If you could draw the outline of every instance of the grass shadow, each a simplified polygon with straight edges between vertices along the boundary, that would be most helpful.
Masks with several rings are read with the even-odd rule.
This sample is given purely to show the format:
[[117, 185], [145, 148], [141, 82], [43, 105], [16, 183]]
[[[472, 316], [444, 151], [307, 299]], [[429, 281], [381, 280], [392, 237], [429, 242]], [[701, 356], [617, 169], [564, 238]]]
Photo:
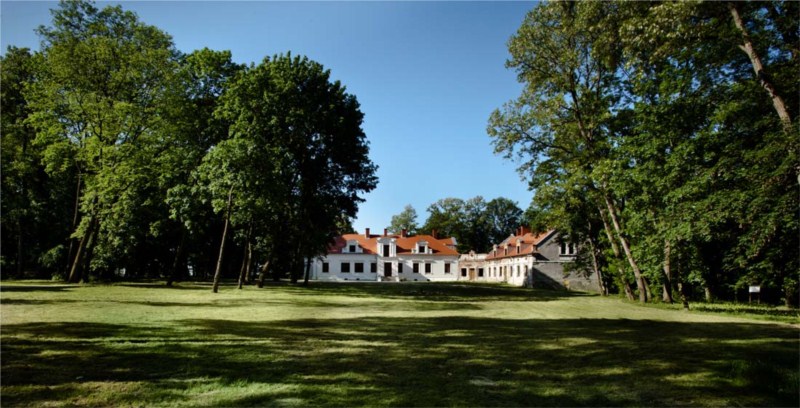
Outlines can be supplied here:
[[0, 293], [5, 292], [63, 292], [72, 290], [80, 286], [74, 285], [54, 284], [50, 285], [46, 284], [42, 285], [29, 285], [9, 284], [5, 281], [0, 287]]
[[332, 295], [358, 297], [375, 297], [391, 299], [408, 299], [455, 302], [523, 301], [550, 301], [575, 297], [596, 296], [595, 294], [563, 290], [533, 289], [510, 286], [504, 286], [496, 284], [451, 282], [404, 282], [400, 283], [352, 282], [312, 282], [308, 286], [294, 285], [283, 282], [271, 282], [266, 288], [280, 288], [290, 293], [301, 295]]
[[[77, 395], [102, 383], [109, 391], [96, 393], [82, 405], [181, 405], [261, 406], [282, 405], [389, 406], [715, 406], [798, 406], [798, 331], [786, 326], [740, 323], [690, 323], [612, 319], [521, 320], [456, 316], [452, 317], [377, 317], [245, 322], [217, 319], [185, 319], [166, 326], [105, 325], [76, 323], [5, 325], [2, 332], [2, 403], [11, 406], [47, 405], [52, 399]], [[136, 395], [112, 392], [123, 383], [138, 384]]]

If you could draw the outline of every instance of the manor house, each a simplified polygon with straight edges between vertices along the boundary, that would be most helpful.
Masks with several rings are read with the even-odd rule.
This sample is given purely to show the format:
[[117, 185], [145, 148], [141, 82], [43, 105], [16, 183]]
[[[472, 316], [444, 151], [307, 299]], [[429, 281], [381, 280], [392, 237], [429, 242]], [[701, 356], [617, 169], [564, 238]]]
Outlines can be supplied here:
[[528, 287], [563, 287], [569, 289], [599, 291], [596, 275], [577, 272], [565, 273], [564, 265], [576, 259], [578, 246], [560, 240], [557, 231], [553, 230], [542, 233], [534, 233], [525, 227], [521, 227], [499, 244], [494, 245], [491, 253], [481, 254], [471, 251], [467, 254], [459, 254], [456, 249], [456, 240], [452, 238], [438, 238], [436, 234], [408, 236], [404, 230], [399, 234], [390, 234], [385, 229], [382, 235], [371, 234], [368, 228], [364, 234], [346, 234], [335, 238], [334, 244], [330, 247], [327, 256], [312, 263], [311, 277], [318, 280], [347, 281], [460, 281], [499, 282]]

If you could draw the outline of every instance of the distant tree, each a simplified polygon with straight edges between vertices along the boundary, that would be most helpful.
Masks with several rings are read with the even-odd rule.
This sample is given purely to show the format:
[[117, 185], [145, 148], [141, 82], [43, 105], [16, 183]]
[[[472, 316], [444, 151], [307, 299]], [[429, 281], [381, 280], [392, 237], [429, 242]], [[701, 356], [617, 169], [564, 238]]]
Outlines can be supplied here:
[[387, 228], [391, 234], [400, 234], [404, 229], [410, 235], [415, 235], [418, 229], [417, 218], [417, 211], [409, 204], [404, 207], [403, 211], [396, 215], [392, 216], [390, 224]]
[[432, 234], [435, 230], [438, 235], [444, 237], [456, 237], [457, 241], [463, 236], [464, 229], [466, 225], [464, 217], [465, 217], [464, 209], [465, 203], [463, 199], [450, 197], [438, 200], [427, 208], [429, 215], [421, 230], [427, 234]]
[[489, 237], [492, 243], [498, 243], [502, 241], [517, 229], [520, 225], [523, 213], [514, 201], [509, 199], [500, 197], [492, 200], [487, 203], [485, 211], [485, 217], [489, 226]]
[[457, 242], [461, 251], [466, 253], [470, 250], [474, 250], [478, 252], [486, 252], [490, 249], [492, 244], [491, 237], [491, 225], [489, 217], [487, 213], [487, 204], [481, 195], [464, 201], [463, 212], [463, 220], [465, 224], [463, 230], [463, 235], [457, 238]]

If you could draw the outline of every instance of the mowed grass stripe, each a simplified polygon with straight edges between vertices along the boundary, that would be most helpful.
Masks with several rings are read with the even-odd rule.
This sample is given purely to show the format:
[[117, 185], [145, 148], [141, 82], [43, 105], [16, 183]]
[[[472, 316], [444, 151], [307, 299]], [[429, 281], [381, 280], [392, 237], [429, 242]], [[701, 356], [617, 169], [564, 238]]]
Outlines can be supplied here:
[[798, 330], [796, 325], [635, 305], [619, 300], [578, 293], [539, 291], [484, 285], [442, 284], [314, 284], [309, 288], [282, 285], [238, 290], [228, 286], [215, 296], [206, 285], [185, 285], [171, 289], [156, 285], [71, 286], [24, 283], [0, 287], [2, 334], [2, 405], [7, 406], [459, 406], [739, 406], [798, 406]]

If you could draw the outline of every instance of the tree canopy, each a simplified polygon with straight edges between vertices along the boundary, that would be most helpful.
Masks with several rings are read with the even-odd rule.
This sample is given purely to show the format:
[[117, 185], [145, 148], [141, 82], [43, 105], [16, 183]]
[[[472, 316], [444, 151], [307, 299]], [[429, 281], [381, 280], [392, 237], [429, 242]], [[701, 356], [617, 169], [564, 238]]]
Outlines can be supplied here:
[[[364, 118], [357, 100], [318, 63], [301, 56], [277, 55], [249, 68], [232, 62], [230, 51], [199, 50], [186, 54], [176, 50], [168, 34], [139, 20], [137, 15], [118, 6], [97, 7], [88, 1], [64, 1], [53, 12], [52, 25], [38, 28], [42, 43], [39, 53], [11, 47], [2, 59], [3, 155], [3, 235], [3, 265], [14, 265], [18, 277], [26, 273], [53, 274], [72, 281], [114, 277], [167, 277], [169, 283], [189, 275], [232, 274], [238, 261], [245, 272], [258, 263], [276, 278], [289, 274], [296, 281], [302, 274], [304, 261], [325, 253], [332, 237], [351, 223], [364, 194], [377, 185], [376, 166], [368, 159], [369, 144], [361, 127]], [[232, 241], [225, 257], [225, 242]]]
[[593, 268], [604, 271], [607, 285], [647, 302], [659, 288], [665, 300], [671, 301], [674, 287], [685, 298], [700, 290], [707, 297], [737, 297], [750, 285], [762, 285], [789, 304], [797, 295], [797, 264], [798, 204], [797, 114], [800, 91], [797, 32], [796, 2], [750, 3], [684, 2], [675, 3], [567, 2], [542, 3], [533, 9], [510, 41], [508, 67], [514, 69], [524, 87], [521, 95], [490, 115], [488, 130], [498, 154], [522, 160], [519, 170], [535, 192], [534, 205], [525, 216], [533, 223], [553, 225], [590, 250]]

